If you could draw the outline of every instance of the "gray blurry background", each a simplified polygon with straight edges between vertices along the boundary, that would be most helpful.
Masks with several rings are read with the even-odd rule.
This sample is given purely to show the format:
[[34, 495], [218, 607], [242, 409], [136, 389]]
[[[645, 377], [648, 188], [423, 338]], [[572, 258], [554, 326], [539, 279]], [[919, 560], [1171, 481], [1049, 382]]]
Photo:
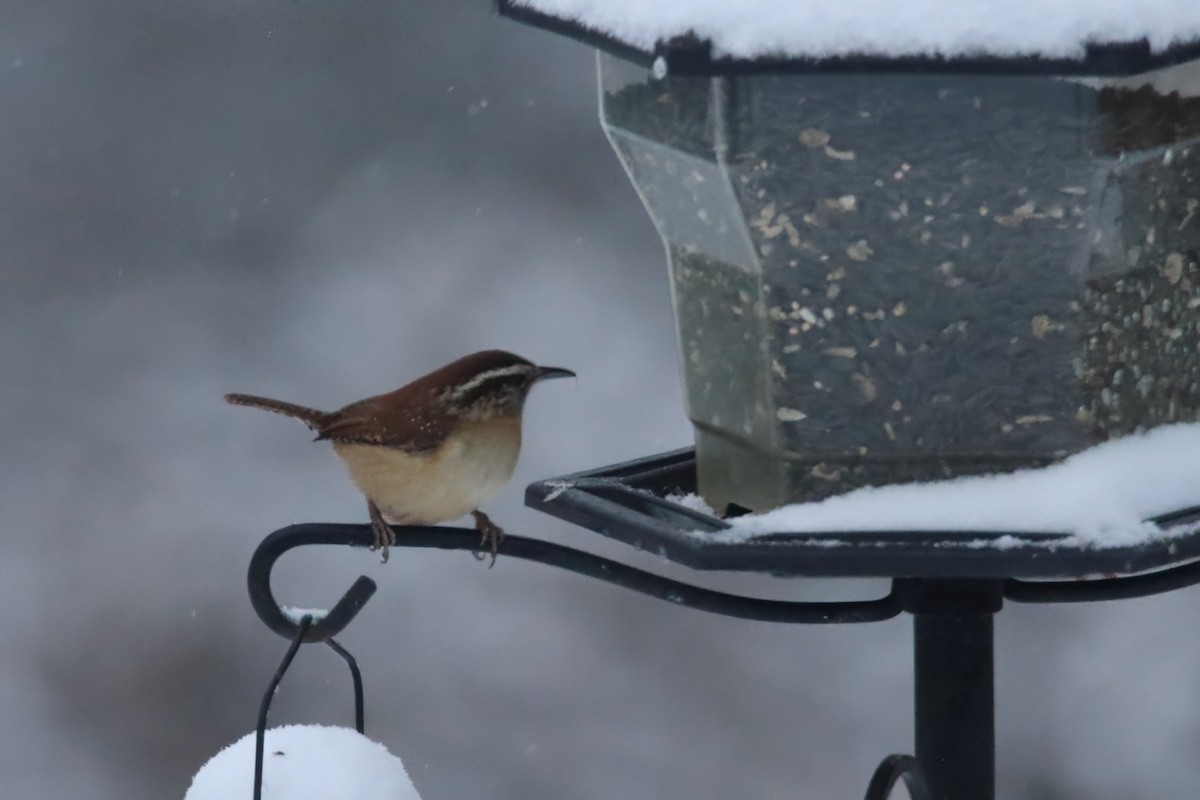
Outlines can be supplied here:
[[[528, 404], [526, 448], [512, 487], [487, 509], [509, 530], [582, 546], [658, 569], [664, 566], [522, 507], [526, 482], [687, 445], [662, 247], [596, 124], [593, 55], [584, 47], [492, 17], [486, 0], [192, 0], [10, 0], [0, 5], [0, 629], [0, 792], [6, 798], [179, 798], [205, 759], [251, 729], [259, 695], [286, 645], [254, 619], [242, 587], [246, 560], [265, 533], [294, 521], [365, 521], [364, 507], [331, 454], [291, 421], [222, 404], [223, 391], [253, 391], [326, 408], [394, 387], [469, 350], [497, 346], [579, 371], [579, 380], [542, 386]], [[299, 553], [281, 562], [278, 589], [285, 603], [327, 605], [361, 572], [377, 578], [381, 590], [344, 638], [366, 673], [369, 733], [403, 758], [425, 798], [842, 798], [859, 796], [882, 755], [911, 748], [909, 623], [904, 619], [862, 627], [790, 628], [715, 618], [505, 558], [489, 571], [464, 554], [399, 550], [386, 567], [366, 552]], [[1164, 598], [1081, 608], [1011, 607], [998, 618], [999, 767], [1004, 798], [1111, 800], [1194, 797], [1200, 780], [1200, 647], [1193, 589]], [[326, 648], [304, 649], [276, 702], [274, 720], [351, 724], [349, 677]], [[866, 596], [881, 586], [725, 578], [715, 584], [793, 598]]]

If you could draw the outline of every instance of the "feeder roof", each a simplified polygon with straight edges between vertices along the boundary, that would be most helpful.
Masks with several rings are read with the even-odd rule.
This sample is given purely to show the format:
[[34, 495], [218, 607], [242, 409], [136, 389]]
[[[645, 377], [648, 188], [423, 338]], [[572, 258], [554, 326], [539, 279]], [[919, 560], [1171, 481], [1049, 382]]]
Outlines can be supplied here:
[[[498, 0], [502, 14], [582, 40], [645, 64], [663, 55], [674, 74], [737, 71], [748, 67], [804, 69], [803, 63], [838, 61], [860, 66], [880, 66], [880, 61], [953, 61], [1007, 71], [1002, 62], [1013, 62], [1065, 72], [1104, 75], [1132, 74], [1200, 57], [1200, 2], [1193, 0], [849, 0], [835, 3], [804, 0]], [[679, 52], [679, 42], [692, 43]]]

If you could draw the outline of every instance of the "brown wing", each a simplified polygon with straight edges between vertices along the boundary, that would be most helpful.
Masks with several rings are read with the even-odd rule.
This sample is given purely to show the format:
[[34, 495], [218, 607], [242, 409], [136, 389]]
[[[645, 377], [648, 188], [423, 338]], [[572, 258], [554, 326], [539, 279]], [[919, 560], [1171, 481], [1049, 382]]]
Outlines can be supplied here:
[[319, 429], [317, 439], [348, 443], [376, 444], [414, 453], [435, 450], [448, 436], [451, 421], [435, 402], [436, 398], [426, 387], [409, 385], [398, 390], [359, 401], [332, 413]]

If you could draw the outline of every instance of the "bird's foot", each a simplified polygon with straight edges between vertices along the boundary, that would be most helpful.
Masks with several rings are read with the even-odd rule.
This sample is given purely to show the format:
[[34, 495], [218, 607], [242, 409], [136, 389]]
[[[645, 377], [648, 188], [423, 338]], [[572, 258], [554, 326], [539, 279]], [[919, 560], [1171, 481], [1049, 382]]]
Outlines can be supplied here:
[[385, 521], [381, 512], [374, 502], [368, 501], [368, 506], [372, 532], [374, 537], [369, 551], [381, 550], [382, 563], [387, 563], [389, 555], [389, 547], [396, 544], [396, 535], [391, 526]]
[[[489, 568], [493, 567], [497, 557], [499, 545], [505, 535], [503, 529], [491, 521], [485, 513], [476, 510], [471, 512], [475, 520], [475, 529], [481, 532], [480, 548], [487, 547], [491, 557]], [[483, 560], [486, 556], [481, 553], [475, 553], [476, 560]]]

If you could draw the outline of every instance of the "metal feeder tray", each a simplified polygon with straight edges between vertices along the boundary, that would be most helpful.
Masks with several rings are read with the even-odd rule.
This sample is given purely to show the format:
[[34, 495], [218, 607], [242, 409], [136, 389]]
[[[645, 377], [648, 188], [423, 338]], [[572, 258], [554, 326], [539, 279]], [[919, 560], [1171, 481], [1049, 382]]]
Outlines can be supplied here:
[[[729, 528], [729, 524], [666, 499], [668, 495], [693, 493], [696, 486], [694, 451], [685, 449], [537, 482], [526, 488], [526, 504], [530, 507], [696, 570], [754, 571], [786, 576], [832, 577], [1043, 578], [1142, 573], [1200, 558], [1200, 530], [1131, 546], [1107, 548], [1090, 547], [1063, 533], [1018, 533], [998, 531], [878, 531], [770, 534], [743, 542], [725, 542], [704, 536]], [[1190, 508], [1154, 518], [1153, 522], [1166, 530], [1200, 523], [1200, 508]], [[1016, 545], [999, 549], [977, 543], [1011, 536]]]

